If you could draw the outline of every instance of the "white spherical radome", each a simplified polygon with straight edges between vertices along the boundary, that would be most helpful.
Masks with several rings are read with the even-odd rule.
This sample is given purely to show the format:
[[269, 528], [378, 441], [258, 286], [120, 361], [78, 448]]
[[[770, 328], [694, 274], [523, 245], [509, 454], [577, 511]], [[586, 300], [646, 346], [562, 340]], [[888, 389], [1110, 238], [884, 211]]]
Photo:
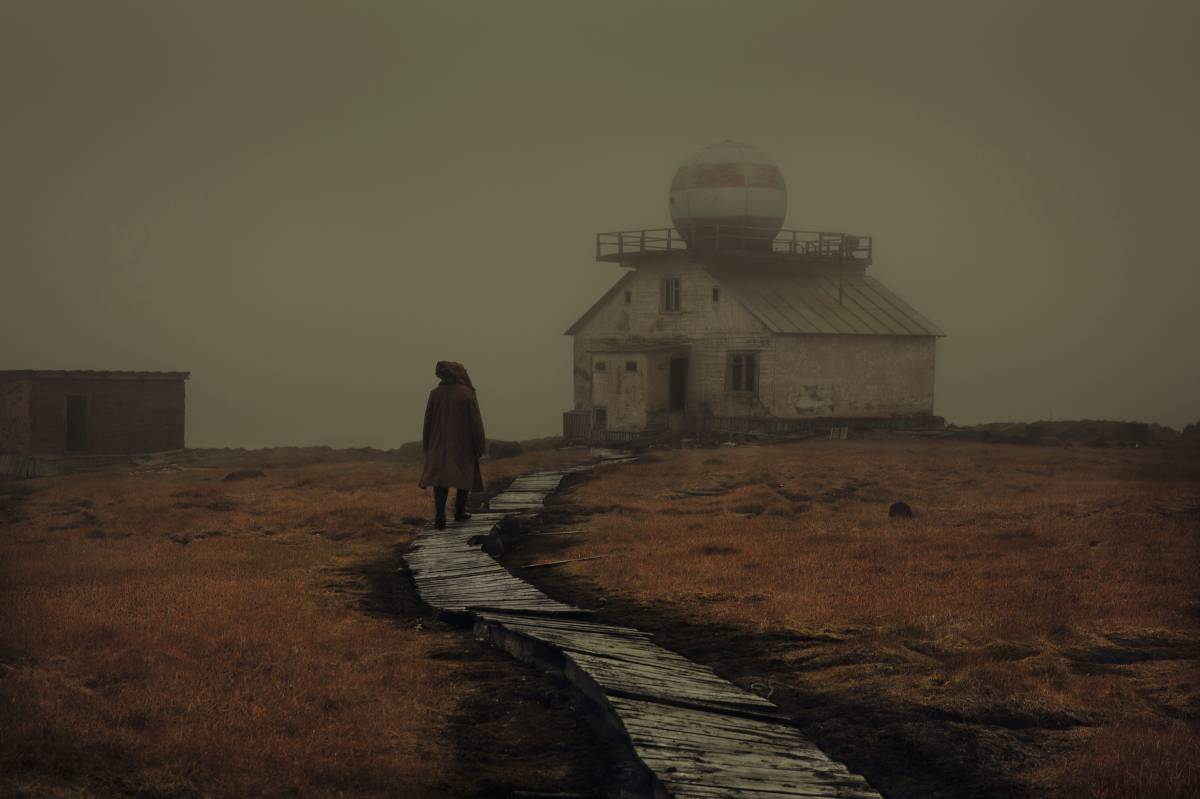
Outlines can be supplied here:
[[786, 187], [780, 169], [766, 153], [751, 145], [727, 140], [707, 146], [688, 159], [679, 167], [671, 184], [669, 204], [673, 224], [685, 239], [704, 237], [706, 230], [719, 230], [722, 239], [731, 233], [743, 232], [753, 239], [773, 238], [783, 225], [787, 207]]

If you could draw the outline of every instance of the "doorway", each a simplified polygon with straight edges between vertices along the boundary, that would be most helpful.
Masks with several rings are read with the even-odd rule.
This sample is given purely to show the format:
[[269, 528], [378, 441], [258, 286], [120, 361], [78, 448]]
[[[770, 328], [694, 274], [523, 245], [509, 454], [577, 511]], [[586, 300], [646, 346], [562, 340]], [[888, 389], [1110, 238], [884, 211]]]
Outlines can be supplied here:
[[84, 452], [87, 448], [87, 422], [88, 418], [87, 409], [87, 397], [80, 395], [68, 395], [66, 399], [66, 452]]
[[672, 357], [670, 361], [669, 394], [669, 406], [672, 411], [686, 411], [686, 396], [688, 359], [684, 357]]

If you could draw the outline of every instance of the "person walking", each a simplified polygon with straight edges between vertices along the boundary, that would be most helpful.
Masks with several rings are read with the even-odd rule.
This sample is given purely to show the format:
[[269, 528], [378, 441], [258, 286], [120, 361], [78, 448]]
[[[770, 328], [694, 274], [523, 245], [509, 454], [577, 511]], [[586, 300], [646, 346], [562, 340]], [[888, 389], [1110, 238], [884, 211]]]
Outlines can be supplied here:
[[459, 362], [439, 361], [434, 370], [441, 383], [429, 395], [425, 414], [423, 437], [424, 465], [419, 484], [422, 489], [430, 486], [434, 487], [435, 529], [444, 529], [446, 525], [446, 504], [450, 488], [456, 488], [454, 519], [460, 521], [470, 518], [466, 508], [470, 490], [483, 491], [483, 484], [479, 461], [486, 447], [483, 425], [475, 390], [465, 369]]

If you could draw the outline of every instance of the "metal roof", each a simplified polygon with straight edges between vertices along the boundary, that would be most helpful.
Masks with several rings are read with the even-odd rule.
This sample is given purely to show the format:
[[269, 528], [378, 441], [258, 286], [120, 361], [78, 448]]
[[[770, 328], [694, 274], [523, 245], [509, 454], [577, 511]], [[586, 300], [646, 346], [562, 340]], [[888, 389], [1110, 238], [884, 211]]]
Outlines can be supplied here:
[[836, 271], [825, 274], [801, 274], [729, 269], [711, 273], [721, 284], [773, 333], [924, 336], [945, 336], [943, 331], [875, 279], [863, 274], [846, 274], [842, 279], [842, 297], [839, 303], [839, 277]]

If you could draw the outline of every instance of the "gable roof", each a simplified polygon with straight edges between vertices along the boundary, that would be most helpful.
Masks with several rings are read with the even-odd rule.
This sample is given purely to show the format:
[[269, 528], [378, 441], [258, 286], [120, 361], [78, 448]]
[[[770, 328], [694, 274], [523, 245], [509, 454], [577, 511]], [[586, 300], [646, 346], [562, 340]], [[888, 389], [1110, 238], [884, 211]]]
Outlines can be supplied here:
[[[772, 333], [925, 336], [946, 336], [945, 332], [876, 279], [864, 274], [846, 274], [842, 279], [842, 297], [839, 303], [839, 278], [836, 273], [822, 274], [728, 269], [722, 270], [708, 269], [709, 274]], [[632, 270], [625, 274], [574, 323], [563, 335], [575, 335], [610, 298], [618, 294], [635, 275]]]
[[945, 336], [944, 332], [872, 276], [846, 274], [842, 280], [842, 299], [839, 303], [839, 279], [837, 273], [820, 275], [788, 273], [724, 270], [710, 273], [753, 315], [773, 333], [927, 336]]
[[582, 326], [597, 312], [600, 307], [619, 292], [626, 284], [632, 280], [635, 271], [629, 270], [577, 320], [565, 331], [564, 335], [575, 335]]

